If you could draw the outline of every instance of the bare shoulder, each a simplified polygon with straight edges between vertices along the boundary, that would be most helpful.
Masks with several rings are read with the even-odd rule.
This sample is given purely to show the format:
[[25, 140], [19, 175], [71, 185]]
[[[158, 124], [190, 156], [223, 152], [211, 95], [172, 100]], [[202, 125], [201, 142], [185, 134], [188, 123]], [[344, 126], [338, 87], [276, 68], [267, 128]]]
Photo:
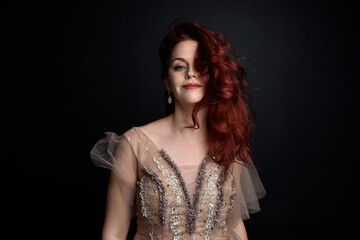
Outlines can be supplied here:
[[139, 126], [140, 130], [141, 130], [147, 135], [152, 138], [157, 139], [163, 137], [168, 134], [169, 126], [169, 116], [162, 118], [154, 121], [142, 126]]

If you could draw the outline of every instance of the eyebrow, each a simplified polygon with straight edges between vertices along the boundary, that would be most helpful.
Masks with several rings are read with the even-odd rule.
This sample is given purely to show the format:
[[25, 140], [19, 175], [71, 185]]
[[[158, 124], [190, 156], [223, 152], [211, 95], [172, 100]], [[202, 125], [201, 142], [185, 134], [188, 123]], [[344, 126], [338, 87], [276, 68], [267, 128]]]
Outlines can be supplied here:
[[188, 60], [187, 62], [184, 58], [178, 57], [176, 58], [175, 58], [171, 61], [171, 65], [175, 60], [179, 60], [184, 62], [188, 65], [189, 65]]

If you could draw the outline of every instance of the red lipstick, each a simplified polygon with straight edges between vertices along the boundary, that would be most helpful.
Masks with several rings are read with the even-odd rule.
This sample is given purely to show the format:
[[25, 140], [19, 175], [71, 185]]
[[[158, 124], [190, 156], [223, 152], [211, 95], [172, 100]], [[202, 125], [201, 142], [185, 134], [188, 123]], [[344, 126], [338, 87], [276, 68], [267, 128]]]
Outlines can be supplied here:
[[189, 84], [185, 84], [183, 87], [187, 89], [194, 89], [199, 88], [202, 86], [200, 84], [194, 83], [187, 83]]

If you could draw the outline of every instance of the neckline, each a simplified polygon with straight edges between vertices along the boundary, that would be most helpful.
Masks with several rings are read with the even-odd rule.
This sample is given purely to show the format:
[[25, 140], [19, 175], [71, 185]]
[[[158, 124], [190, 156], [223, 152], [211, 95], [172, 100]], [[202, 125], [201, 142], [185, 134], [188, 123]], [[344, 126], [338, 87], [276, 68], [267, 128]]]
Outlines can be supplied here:
[[[172, 170], [178, 180], [179, 180], [180, 186], [184, 195], [184, 199], [188, 210], [188, 213], [186, 219], [186, 231], [189, 233], [194, 233], [196, 230], [196, 221], [198, 216], [199, 210], [200, 199], [203, 186], [203, 182], [205, 177], [206, 167], [212, 160], [212, 159], [207, 152], [197, 167], [197, 173], [195, 181], [195, 190], [191, 199], [189, 192], [182, 175], [181, 171], [177, 165], [163, 148], [160, 149], [152, 140], [149, 136], [138, 127], [133, 127], [138, 134], [142, 134], [153, 146], [150, 147], [155, 148], [157, 151], [169, 166]], [[221, 198], [216, 209], [220, 209], [222, 203]], [[220, 177], [218, 181], [221, 185]]]
[[[157, 152], [167, 163], [176, 175], [179, 180], [180, 180], [183, 190], [184, 194], [189, 196], [190, 195], [188, 191], [188, 189], [183, 178], [180, 168], [183, 165], [180, 165], [173, 160], [173, 159], [164, 148], [159, 148], [151, 138], [139, 127], [133, 127], [137, 133], [143, 135], [150, 142], [151, 146], [151, 148], [155, 148], [155, 152]], [[205, 170], [206, 165], [212, 160], [208, 153], [206, 153], [204, 157], [201, 159], [200, 164], [194, 164], [193, 166], [197, 168], [196, 181], [196, 187], [192, 201], [190, 200], [191, 203], [193, 203], [198, 190], [197, 188], [201, 187], [203, 181], [199, 181], [199, 178], [202, 178], [203, 173]], [[184, 166], [188, 166], [190, 165], [186, 165]]]
[[135, 126], [132, 128], [139, 132], [144, 136], [147, 138], [147, 139], [155, 149], [155, 152], [159, 153], [163, 152], [166, 153], [166, 154], [176, 166], [176, 167], [189, 166], [197, 166], [198, 170], [199, 170], [200, 167], [202, 162], [207, 158], [211, 159], [207, 151], [205, 154], [201, 159], [200, 163], [198, 164], [192, 164], [194, 165], [188, 164], [182, 164], [180, 165], [173, 160], [173, 159], [168, 153], [165, 148], [161, 147], [161, 149], [140, 127]]

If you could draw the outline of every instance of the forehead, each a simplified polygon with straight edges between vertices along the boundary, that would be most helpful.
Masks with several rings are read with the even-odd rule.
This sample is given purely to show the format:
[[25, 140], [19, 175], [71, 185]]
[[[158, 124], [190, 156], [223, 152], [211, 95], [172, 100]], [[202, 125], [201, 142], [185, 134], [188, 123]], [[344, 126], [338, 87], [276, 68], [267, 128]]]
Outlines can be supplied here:
[[198, 45], [198, 42], [194, 40], [186, 40], [180, 42], [173, 48], [171, 56], [171, 60], [175, 58], [183, 58], [189, 60], [194, 59]]

